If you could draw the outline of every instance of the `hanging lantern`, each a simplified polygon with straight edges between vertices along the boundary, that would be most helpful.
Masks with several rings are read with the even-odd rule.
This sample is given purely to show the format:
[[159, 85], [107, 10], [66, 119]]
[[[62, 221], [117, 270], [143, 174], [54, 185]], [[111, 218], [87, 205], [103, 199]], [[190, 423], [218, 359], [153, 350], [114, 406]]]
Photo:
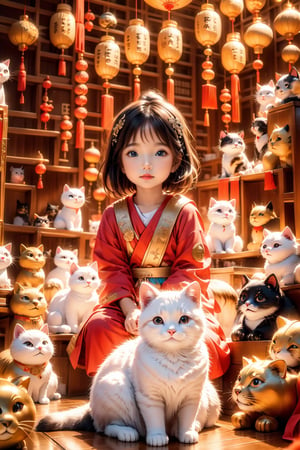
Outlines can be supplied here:
[[90, 148], [86, 149], [84, 153], [84, 157], [85, 161], [89, 163], [89, 167], [85, 169], [84, 173], [84, 177], [89, 183], [89, 191], [88, 196], [92, 195], [91, 194], [91, 188], [93, 183], [97, 181], [99, 173], [99, 172], [96, 167], [96, 164], [98, 164], [100, 159], [100, 151], [94, 146], [94, 142], [92, 142], [92, 144]]
[[20, 99], [20, 103], [23, 104], [24, 102], [24, 95], [23, 93], [26, 89], [26, 71], [24, 61], [24, 53], [30, 45], [34, 44], [38, 38], [39, 34], [38, 29], [34, 23], [30, 21], [28, 15], [22, 15], [19, 21], [13, 23], [9, 29], [8, 36], [12, 44], [17, 45], [19, 50], [21, 53], [21, 61], [19, 69], [18, 78], [18, 85], [17, 90], [21, 92]]
[[248, 11], [255, 16], [258, 15], [261, 10], [265, 5], [266, 4], [266, 0], [245, 0], [245, 5]]
[[177, 22], [172, 20], [167, 20], [163, 22], [162, 28], [158, 35], [157, 47], [159, 56], [168, 66], [165, 70], [166, 75], [168, 76], [167, 83], [167, 98], [170, 103], [174, 104], [174, 99], [175, 95], [174, 88], [174, 81], [172, 77], [174, 73], [174, 69], [171, 65], [178, 61], [182, 54], [182, 35], [180, 31], [177, 26]]
[[206, 3], [201, 6], [201, 11], [196, 15], [195, 22], [195, 33], [197, 41], [206, 48], [204, 52], [206, 59], [202, 66], [203, 70], [202, 77], [206, 82], [206, 84], [202, 85], [202, 108], [205, 109], [204, 125], [209, 127], [209, 118], [208, 109], [217, 109], [217, 101], [216, 86], [209, 82], [214, 79], [215, 75], [214, 71], [212, 70], [213, 64], [210, 60], [212, 54], [212, 50], [210, 47], [218, 42], [221, 36], [221, 19], [218, 13], [214, 9], [214, 5]]
[[221, 0], [220, 5], [220, 9], [223, 14], [228, 17], [230, 21], [234, 22], [236, 17], [242, 13], [244, 7], [243, 0]]
[[282, 59], [290, 64], [289, 70], [293, 64], [298, 60], [300, 53], [300, 49], [296, 45], [291, 43], [294, 37], [300, 32], [300, 12], [288, 1], [284, 6], [284, 10], [277, 15], [274, 20], [274, 27], [276, 31], [288, 41], [288, 45], [282, 49]]
[[150, 42], [149, 31], [144, 27], [144, 23], [142, 19], [133, 19], [129, 21], [129, 26], [126, 28], [124, 36], [125, 54], [127, 59], [131, 64], [135, 66], [133, 70], [134, 77], [134, 100], [137, 100], [140, 96], [140, 76], [142, 71], [140, 67], [148, 58], [150, 53]]
[[61, 133], [60, 138], [61, 136], [61, 150], [63, 153], [63, 157], [62, 161], [66, 162], [68, 161], [66, 157], [67, 154], [69, 150], [68, 140], [69, 142], [72, 138], [72, 134], [70, 130], [73, 128], [73, 124], [70, 119], [69, 115], [64, 115], [62, 120], [60, 124]]
[[98, 216], [101, 217], [101, 202], [105, 200], [106, 196], [106, 194], [103, 188], [101, 187], [97, 188], [93, 191], [93, 197], [98, 203]]
[[107, 35], [102, 36], [95, 49], [94, 65], [97, 74], [104, 79], [103, 87], [105, 91], [101, 98], [101, 114], [102, 112], [101, 123], [102, 127], [106, 130], [110, 129], [112, 124], [114, 113], [114, 101], [113, 96], [109, 95], [109, 91], [110, 85], [109, 81], [118, 74], [120, 65], [120, 49], [113, 36]]
[[73, 44], [75, 40], [75, 19], [72, 13], [72, 6], [66, 3], [61, 3], [57, 5], [57, 9], [56, 13], [51, 16], [49, 28], [50, 30], [50, 40], [53, 45], [61, 50], [61, 53], [59, 63], [58, 75], [65, 76], [66, 74], [66, 63], [64, 59], [64, 50], [69, 48]]
[[95, 14], [91, 11], [89, 7], [88, 6], [88, 11], [86, 12], [84, 17], [85, 19], [85, 29], [89, 32], [93, 29], [94, 25], [93, 21], [95, 20]]
[[48, 75], [43, 82], [43, 87], [45, 91], [43, 97], [43, 102], [39, 108], [43, 111], [41, 115], [41, 120], [44, 124], [44, 129], [47, 129], [47, 123], [50, 119], [50, 111], [51, 113], [54, 107], [51, 100], [49, 100], [48, 93], [48, 89], [52, 88], [52, 84]]
[[244, 45], [240, 42], [240, 33], [237, 32], [233, 33], [229, 33], [227, 36], [226, 42], [223, 46], [221, 52], [221, 59], [224, 69], [231, 73], [231, 84], [232, 106], [232, 122], [240, 122], [240, 116], [239, 93], [240, 90], [238, 73], [245, 67], [246, 61], [245, 49]]
[[40, 159], [40, 161], [35, 167], [35, 171], [39, 176], [38, 182], [37, 185], [37, 189], [43, 189], [43, 182], [42, 177], [46, 171], [46, 167], [44, 163], [44, 161], [43, 154], [39, 151], [38, 150], [38, 155]]
[[193, 0], [145, 0], [145, 2], [151, 6], [156, 9], [170, 11], [174, 9], [179, 9], [184, 7], [188, 5]]
[[231, 103], [230, 105], [231, 97], [230, 91], [226, 86], [226, 82], [223, 89], [222, 89], [219, 97], [221, 102], [222, 102], [221, 109], [223, 113], [221, 118], [228, 133], [229, 128], [229, 124], [231, 121], [231, 113], [230, 115], [231, 109]]
[[86, 84], [89, 78], [89, 75], [87, 71], [88, 63], [83, 59], [83, 55], [79, 53], [79, 58], [76, 62], [75, 67], [77, 71], [74, 76], [75, 82], [79, 84], [74, 88], [76, 94], [75, 101], [76, 107], [74, 111], [74, 115], [77, 119], [76, 128], [76, 134], [75, 147], [81, 149], [79, 148], [84, 148], [84, 142], [85, 138], [84, 133], [84, 120], [87, 116], [88, 112], [84, 105], [86, 105], [87, 101], [86, 95], [88, 91]]

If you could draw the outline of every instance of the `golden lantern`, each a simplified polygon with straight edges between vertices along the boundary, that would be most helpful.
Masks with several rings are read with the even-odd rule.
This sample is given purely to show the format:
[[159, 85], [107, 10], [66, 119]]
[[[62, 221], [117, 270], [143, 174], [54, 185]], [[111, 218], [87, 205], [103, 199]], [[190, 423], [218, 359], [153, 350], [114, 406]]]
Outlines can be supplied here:
[[231, 73], [231, 84], [232, 106], [232, 122], [240, 122], [239, 92], [239, 80], [238, 73], [244, 68], [246, 63], [246, 59], [245, 48], [240, 39], [240, 33], [236, 32], [227, 34], [226, 42], [223, 46], [221, 52], [221, 59], [224, 69]]
[[140, 80], [141, 70], [140, 66], [148, 59], [150, 52], [150, 40], [149, 31], [144, 27], [144, 23], [142, 19], [137, 18], [130, 20], [129, 25], [126, 29], [124, 36], [125, 54], [128, 61], [135, 66], [133, 70], [133, 73], [135, 77], [134, 82], [134, 100], [138, 99], [140, 95]]
[[170, 11], [174, 9], [179, 9], [184, 7], [188, 5], [193, 0], [145, 0], [145, 2], [151, 6], [156, 9]]
[[182, 41], [182, 35], [180, 31], [177, 26], [177, 22], [172, 20], [165, 20], [160, 31], [158, 35], [157, 47], [159, 56], [168, 66], [165, 70], [166, 75], [168, 76], [167, 85], [167, 97], [169, 102], [174, 104], [174, 81], [171, 76], [174, 74], [174, 70], [171, 64], [173, 64], [179, 60], [182, 54], [182, 50], [183, 46]]
[[282, 49], [282, 59], [292, 65], [298, 60], [300, 52], [299, 48], [294, 44], [292, 42], [294, 36], [300, 32], [300, 12], [288, 1], [284, 6], [284, 10], [276, 16], [274, 20], [274, 27], [276, 31], [288, 41], [288, 45]]
[[106, 196], [106, 194], [103, 188], [101, 187], [97, 187], [93, 192], [93, 197], [98, 203], [98, 216], [101, 217], [101, 202], [105, 200]]
[[265, 6], [266, 2], [266, 0], [245, 0], [245, 5], [247, 9], [251, 14], [256, 15], [260, 12], [261, 9]]
[[231, 109], [231, 105], [230, 103], [231, 99], [231, 95], [230, 90], [226, 87], [226, 83], [224, 83], [224, 87], [221, 91], [219, 98], [222, 103], [221, 108], [221, 109], [223, 113], [221, 118], [228, 133], [229, 128], [229, 124], [231, 121], [231, 113], [230, 115]]
[[53, 45], [61, 50], [58, 73], [58, 75], [66, 76], [66, 63], [64, 59], [64, 50], [69, 48], [73, 44], [75, 40], [75, 18], [72, 13], [72, 9], [71, 5], [65, 3], [61, 3], [57, 5], [57, 11], [51, 16], [49, 28], [50, 34], [50, 40]]
[[234, 21], [236, 17], [242, 13], [244, 5], [243, 4], [243, 0], [221, 0], [220, 5], [220, 9], [223, 14], [229, 18], [229, 20]]
[[201, 5], [201, 11], [196, 15], [195, 22], [195, 33], [197, 41], [203, 46], [205, 47], [204, 54], [206, 58], [202, 65], [203, 70], [202, 77], [206, 82], [206, 84], [202, 85], [202, 108], [205, 109], [204, 125], [209, 127], [209, 118], [208, 109], [217, 109], [217, 105], [216, 86], [209, 82], [214, 79], [215, 75], [214, 71], [212, 70], [213, 64], [210, 60], [212, 53], [211, 46], [217, 43], [221, 36], [222, 25], [221, 24], [221, 19], [219, 15], [215, 10], [213, 5], [209, 3], [206, 3]]
[[89, 183], [89, 191], [88, 196], [92, 195], [91, 194], [91, 191], [92, 183], [96, 181], [98, 178], [99, 172], [95, 165], [99, 163], [100, 157], [100, 151], [94, 146], [94, 142], [92, 142], [91, 147], [85, 150], [84, 154], [84, 158], [85, 160], [89, 165], [89, 167], [84, 170], [84, 177]]
[[292, 66], [296, 63], [299, 58], [300, 54], [300, 50], [298, 46], [294, 44], [291, 43], [287, 45], [282, 49], [281, 54], [283, 61], [288, 63], [291, 67]]
[[21, 92], [20, 99], [20, 103], [23, 104], [24, 102], [24, 95], [23, 93], [26, 89], [26, 71], [24, 61], [24, 53], [30, 45], [34, 44], [38, 38], [39, 34], [38, 29], [34, 23], [30, 21], [28, 15], [22, 15], [19, 21], [13, 23], [10, 28], [8, 34], [11, 43], [18, 46], [19, 51], [21, 51], [21, 61], [19, 69], [18, 78], [18, 85], [17, 90]]

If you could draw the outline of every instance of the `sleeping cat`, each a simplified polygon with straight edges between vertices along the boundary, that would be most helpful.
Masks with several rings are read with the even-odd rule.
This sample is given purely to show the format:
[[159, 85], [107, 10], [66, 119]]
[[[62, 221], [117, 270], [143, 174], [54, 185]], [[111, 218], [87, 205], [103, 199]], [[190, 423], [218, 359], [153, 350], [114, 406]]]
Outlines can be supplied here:
[[38, 246], [31, 246], [27, 247], [25, 244], [20, 244], [20, 252], [19, 263], [20, 269], [16, 277], [16, 283], [20, 283], [24, 286], [31, 286], [36, 287], [44, 284], [45, 278], [45, 274], [43, 268], [46, 262], [46, 259], [44, 253], [44, 247], [42, 243]]
[[278, 328], [275, 332], [272, 338], [269, 350], [270, 357], [275, 360], [281, 359], [285, 361], [287, 365], [288, 369], [291, 373], [299, 373], [300, 369], [300, 320], [290, 320], [282, 316], [277, 316], [276, 323]]
[[283, 231], [273, 232], [265, 228], [263, 231], [263, 239], [260, 250], [261, 254], [265, 259], [264, 271], [267, 275], [274, 273], [278, 280], [280, 285], [287, 285], [300, 282], [300, 258], [298, 255], [298, 245], [295, 237], [290, 228], [286, 226]]
[[70, 187], [65, 183], [61, 197], [61, 201], [63, 205], [62, 209], [59, 211], [54, 220], [54, 227], [58, 229], [64, 229], [76, 231], [83, 231], [82, 224], [82, 216], [81, 209], [85, 202], [85, 187], [77, 188]]
[[276, 103], [275, 86], [274, 81], [270, 80], [268, 83], [261, 85], [257, 82], [256, 89], [256, 95], [255, 97], [257, 102], [259, 106], [258, 116], [266, 118], [269, 111]]
[[217, 253], [233, 253], [242, 251], [243, 245], [241, 237], [236, 235], [236, 229], [234, 223], [236, 216], [235, 204], [236, 204], [235, 198], [229, 201], [221, 200], [216, 200], [211, 196], [207, 216], [210, 222], [211, 222], [207, 233], [207, 244], [210, 252]]
[[27, 376], [23, 376], [8, 380], [0, 377], [0, 412], [9, 412], [9, 420], [7, 420], [7, 414], [3, 413], [0, 416], [0, 449], [28, 449], [24, 440], [30, 435], [34, 428], [36, 415], [36, 407], [31, 397], [28, 393], [28, 386], [30, 382], [30, 378]]
[[182, 443], [192, 444], [198, 442], [198, 433], [205, 427], [213, 426], [218, 418], [220, 411], [220, 401], [213, 385], [208, 378], [208, 368], [209, 364], [207, 348], [204, 342], [205, 328], [205, 318], [200, 306], [200, 285], [195, 281], [180, 291], [160, 291], [148, 283], [142, 282], [140, 289], [141, 315], [139, 321], [139, 337], [130, 339], [113, 351], [100, 367], [93, 380], [89, 403], [83, 407], [46, 416], [39, 423], [37, 427], [38, 431], [68, 429], [92, 429], [123, 441], [137, 441], [140, 436], [146, 436], [146, 445], [163, 446], [168, 444], [169, 436], [175, 436]]
[[255, 250], [259, 250], [263, 239], [263, 230], [266, 226], [270, 230], [279, 230], [280, 224], [279, 220], [273, 208], [272, 202], [271, 201], [264, 205], [257, 205], [254, 203], [250, 212], [249, 221], [252, 227], [251, 234], [252, 241], [247, 244], [247, 249], [251, 251]]
[[298, 100], [300, 98], [294, 91], [294, 85], [300, 82], [300, 77], [299, 73], [295, 67], [292, 67], [288, 74], [281, 75], [276, 73], [276, 79], [275, 94], [279, 102], [283, 104], [291, 101]]
[[271, 274], [263, 280], [250, 279], [244, 275], [245, 282], [239, 294], [238, 307], [238, 323], [233, 329], [231, 335], [232, 341], [255, 340], [262, 340], [271, 339], [276, 328], [276, 318], [280, 315], [291, 315], [296, 314], [295, 308], [289, 298], [284, 295], [279, 286], [278, 281], [275, 275]]
[[288, 373], [285, 361], [281, 360], [276, 361], [255, 359], [254, 361], [243, 357], [243, 367], [239, 373], [232, 390], [232, 398], [241, 411], [234, 413], [231, 418], [233, 426], [237, 429], [241, 429], [250, 428], [254, 426], [257, 431], [264, 432], [276, 431], [281, 426], [285, 424], [291, 415], [297, 403], [297, 377]]
[[34, 402], [38, 402], [42, 404], [47, 404], [53, 399], [58, 399], [62, 396], [57, 392], [58, 379], [52, 368], [50, 361], [54, 353], [54, 348], [49, 336], [47, 323], [40, 330], [36, 329], [25, 330], [21, 325], [17, 324], [15, 328], [12, 342], [9, 349], [5, 350], [0, 353], [0, 375], [5, 378], [29, 375], [30, 381], [28, 388], [28, 392], [32, 397]]
[[93, 308], [98, 304], [99, 300], [97, 290], [100, 285], [100, 280], [98, 274], [98, 265], [96, 261], [89, 265], [81, 267], [74, 263], [70, 267], [69, 287], [56, 293], [49, 304], [48, 311], [47, 321], [50, 331], [54, 333], [78, 333], [81, 325], [89, 316]]
[[6, 105], [5, 96], [4, 83], [9, 80], [10, 74], [9, 66], [10, 62], [10, 61], [8, 58], [7, 60], [0, 62], [0, 105]]
[[222, 161], [222, 177], [228, 177], [236, 175], [242, 172], [252, 172], [252, 166], [249, 161], [245, 153], [244, 131], [237, 133], [228, 133], [225, 131], [221, 131], [220, 136], [219, 145], [219, 149], [223, 152]]
[[45, 296], [48, 302], [52, 299], [55, 293], [60, 290], [68, 288], [71, 267], [73, 263], [78, 264], [78, 249], [73, 250], [63, 249], [58, 245], [54, 258], [54, 263], [56, 267], [49, 272], [46, 278], [44, 286], [44, 290]]
[[13, 261], [11, 253], [12, 245], [13, 244], [9, 243], [8, 244], [0, 246], [0, 289], [11, 289], [11, 281], [8, 276], [7, 269], [12, 263]]

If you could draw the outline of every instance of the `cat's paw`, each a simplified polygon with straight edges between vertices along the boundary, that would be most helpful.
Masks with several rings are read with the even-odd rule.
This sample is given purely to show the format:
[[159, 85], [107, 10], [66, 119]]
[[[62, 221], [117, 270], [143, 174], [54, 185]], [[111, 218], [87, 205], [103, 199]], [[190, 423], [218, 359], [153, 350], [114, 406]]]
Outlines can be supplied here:
[[273, 417], [265, 415], [263, 416], [261, 416], [256, 420], [255, 425], [255, 429], [260, 432], [272, 432], [277, 430], [279, 425], [277, 419]]
[[251, 428], [252, 422], [251, 418], [247, 413], [241, 411], [234, 413], [231, 417], [231, 421], [234, 428], [238, 429], [242, 429]]
[[260, 333], [256, 332], [257, 333], [251, 332], [253, 333], [249, 333], [247, 337], [247, 340], [252, 341], [257, 341], [264, 340], [264, 336]]
[[43, 397], [39, 399], [38, 403], [41, 404], [49, 404], [50, 402], [49, 398], [47, 397]]
[[57, 400], [61, 399], [61, 394], [57, 392], [53, 394], [52, 400]]
[[164, 433], [148, 433], [146, 437], [146, 441], [147, 445], [156, 446], [164, 446], [168, 444], [169, 440], [168, 436]]
[[245, 332], [241, 329], [236, 329], [238, 330], [234, 330], [231, 334], [231, 340], [234, 341], [241, 341], [245, 340]]
[[199, 436], [197, 431], [194, 431], [190, 430], [183, 433], [180, 433], [179, 437], [179, 441], [182, 443], [187, 444], [193, 444], [198, 442]]
[[109, 436], [110, 437], [114, 437], [121, 441], [126, 442], [134, 442], [139, 440], [139, 435], [136, 429], [132, 427], [127, 426], [117, 425], [112, 424], [106, 426], [104, 431], [105, 435]]

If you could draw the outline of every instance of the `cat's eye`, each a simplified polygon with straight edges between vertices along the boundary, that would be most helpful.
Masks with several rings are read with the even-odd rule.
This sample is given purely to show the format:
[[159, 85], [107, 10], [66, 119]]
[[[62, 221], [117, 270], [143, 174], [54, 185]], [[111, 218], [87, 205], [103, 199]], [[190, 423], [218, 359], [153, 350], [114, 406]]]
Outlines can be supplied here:
[[264, 382], [258, 378], [255, 378], [251, 381], [250, 386], [258, 387], [256, 386], [258, 386], [262, 384]]
[[288, 350], [293, 349], [298, 349], [298, 346], [295, 344], [293, 344], [289, 346], [288, 349]]
[[48, 343], [48, 341], [47, 340], [43, 340], [42, 343], [43, 345], [47, 345]]
[[248, 296], [247, 292], [242, 292], [240, 295], [240, 300], [243, 301], [247, 300]]
[[81, 282], [82, 280], [83, 282], [84, 278], [83, 276], [79, 276], [78, 278]]
[[29, 347], [33, 347], [33, 344], [29, 341], [25, 341], [24, 344], [25, 346]]
[[255, 298], [257, 302], [261, 302], [264, 301], [264, 297], [263, 294], [259, 293], [256, 297], [257, 298]]
[[179, 324], [185, 324], [189, 323], [190, 319], [187, 315], [182, 315], [184, 316], [181, 316], [179, 320]]
[[280, 244], [279, 243], [275, 243], [273, 247], [276, 248], [280, 247]]
[[160, 325], [164, 324], [164, 323], [163, 319], [159, 316], [157, 316], [153, 318], [153, 323], [156, 325]]
[[262, 247], [263, 249], [267, 248], [267, 245], [265, 244], [264, 243]]
[[25, 302], [29, 302], [30, 300], [30, 298], [28, 296], [24, 295], [22, 297], [21, 295], [21, 300]]
[[13, 405], [12, 409], [14, 413], [21, 411], [22, 411], [22, 410], [24, 406], [25, 405], [21, 402], [17, 402]]
[[221, 207], [220, 209], [219, 207], [217, 210], [218, 213], [221, 213], [222, 211]]

